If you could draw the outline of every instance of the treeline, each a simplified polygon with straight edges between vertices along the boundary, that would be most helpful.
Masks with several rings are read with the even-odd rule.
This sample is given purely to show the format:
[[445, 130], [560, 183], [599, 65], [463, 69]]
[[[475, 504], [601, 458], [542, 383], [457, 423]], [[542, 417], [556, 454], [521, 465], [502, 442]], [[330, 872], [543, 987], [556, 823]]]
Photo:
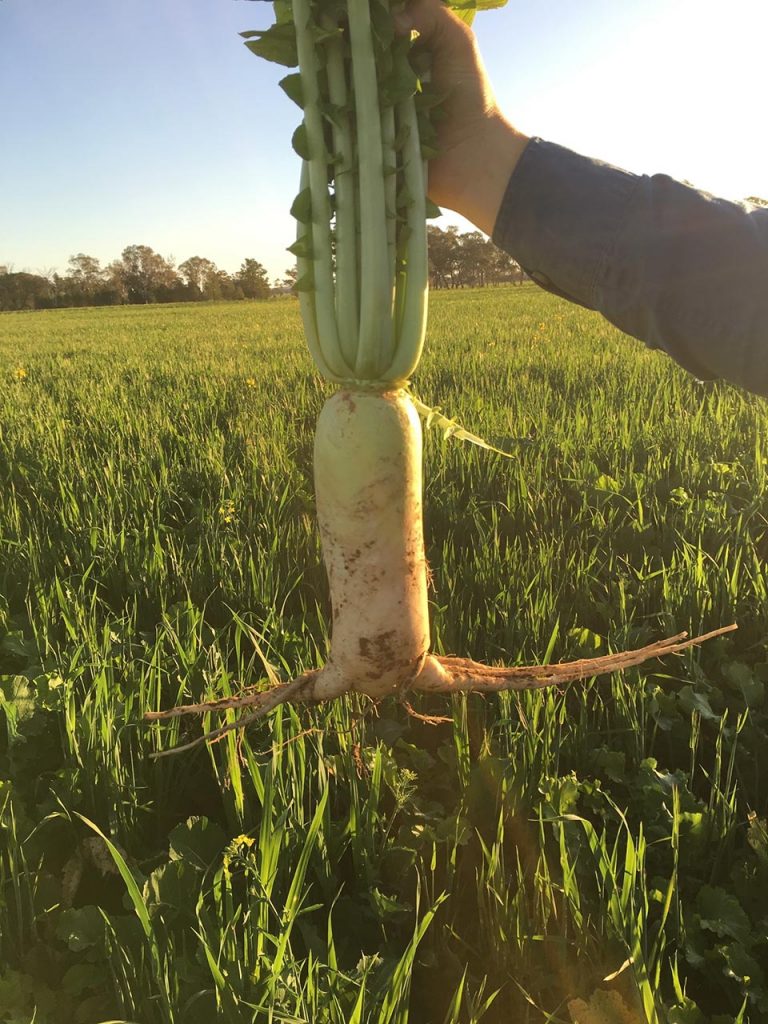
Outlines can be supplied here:
[[437, 288], [480, 287], [487, 285], [508, 283], [521, 284], [528, 277], [514, 259], [496, 246], [479, 231], [460, 234], [455, 226], [443, 230], [431, 224], [428, 228], [430, 286]]
[[295, 281], [295, 271], [288, 270], [284, 279], [271, 287], [265, 268], [255, 259], [245, 259], [237, 273], [231, 274], [219, 269], [210, 259], [194, 255], [177, 266], [144, 244], [125, 247], [120, 258], [103, 267], [97, 258], [80, 253], [68, 260], [68, 272], [63, 275], [53, 272], [47, 276], [16, 271], [0, 265], [0, 310], [29, 310], [49, 308], [217, 300], [237, 300], [267, 298], [275, 289], [290, 288]]
[[[80, 253], [69, 258], [67, 274], [55, 272], [45, 275], [14, 271], [7, 266], [0, 266], [0, 310], [28, 310], [70, 307], [218, 300], [263, 299], [277, 292], [290, 291], [296, 283], [295, 268], [286, 270], [284, 277], [271, 283], [262, 264], [251, 258], [245, 259], [236, 274], [229, 274], [204, 257], [194, 256], [177, 265], [145, 245], [131, 245], [124, 249], [120, 258], [104, 266], [94, 257]], [[478, 287], [491, 284], [522, 283], [526, 276], [514, 259], [495, 246], [478, 231], [460, 234], [455, 226], [443, 230], [431, 224], [428, 229], [430, 285], [436, 288]]]

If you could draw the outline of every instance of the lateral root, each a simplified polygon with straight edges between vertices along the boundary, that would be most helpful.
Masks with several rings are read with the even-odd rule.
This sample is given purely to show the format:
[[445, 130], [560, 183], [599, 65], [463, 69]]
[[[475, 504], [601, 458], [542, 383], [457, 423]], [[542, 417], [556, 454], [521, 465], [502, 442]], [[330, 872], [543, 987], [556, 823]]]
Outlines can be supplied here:
[[[649, 660], [680, 652], [737, 629], [736, 623], [690, 639], [684, 632], [637, 649], [551, 665], [505, 667], [490, 666], [461, 657], [429, 655], [407, 689], [414, 691], [448, 693], [517, 691], [546, 688], [608, 674], [639, 665]], [[215, 742], [234, 730], [241, 729], [262, 718], [281, 703], [319, 702], [329, 697], [318, 684], [324, 669], [306, 671], [290, 682], [281, 683], [266, 690], [144, 714], [144, 721], [160, 721], [186, 715], [250, 708], [254, 710], [187, 743], [149, 755], [155, 759], [191, 749], [207, 741]], [[422, 715], [414, 710], [401, 693], [400, 698], [409, 715], [430, 725], [451, 720], [442, 717]], [[351, 682], [346, 692], [355, 690]]]
[[451, 656], [430, 656], [413, 684], [413, 689], [431, 692], [495, 692], [544, 688], [586, 679], [634, 667], [652, 659], [674, 654], [736, 629], [736, 623], [690, 639], [684, 632], [634, 650], [619, 652], [595, 658], [583, 659], [551, 665], [503, 667], [489, 666], [468, 659]]

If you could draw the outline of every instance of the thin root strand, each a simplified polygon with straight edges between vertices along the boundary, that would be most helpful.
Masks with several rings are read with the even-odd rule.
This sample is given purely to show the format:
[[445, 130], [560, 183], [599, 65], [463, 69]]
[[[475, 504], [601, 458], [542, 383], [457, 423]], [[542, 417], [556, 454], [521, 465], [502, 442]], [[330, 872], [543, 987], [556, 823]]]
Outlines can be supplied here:
[[[152, 760], [189, 750], [207, 741], [216, 742], [223, 738], [227, 733], [244, 728], [265, 715], [279, 705], [294, 700], [299, 701], [313, 698], [306, 691], [311, 688], [314, 672], [304, 674], [289, 682], [281, 684], [259, 694], [262, 699], [257, 711], [242, 716], [233, 721], [206, 733], [187, 743], [162, 751], [155, 752], [150, 755]], [[244, 703], [239, 705], [228, 704], [226, 709], [245, 704], [252, 705], [254, 694], [242, 699]], [[202, 713], [209, 710], [216, 710], [220, 708], [197, 705], [195, 713]], [[222, 702], [211, 702], [213, 706]], [[188, 709], [180, 709], [182, 713]]]
[[205, 714], [210, 712], [221, 711], [256, 705], [262, 705], [264, 701], [269, 699], [271, 694], [282, 691], [284, 687], [299, 683], [305, 684], [311, 682], [318, 673], [318, 670], [311, 670], [304, 673], [291, 682], [279, 684], [266, 690], [261, 690], [257, 692], [246, 692], [240, 695], [195, 704], [181, 705], [162, 711], [146, 712], [143, 717], [143, 721], [158, 721], [191, 714]]
[[407, 712], [409, 716], [425, 724], [435, 726], [452, 722], [452, 717], [428, 715], [417, 712], [409, 702], [401, 698], [401, 703]]

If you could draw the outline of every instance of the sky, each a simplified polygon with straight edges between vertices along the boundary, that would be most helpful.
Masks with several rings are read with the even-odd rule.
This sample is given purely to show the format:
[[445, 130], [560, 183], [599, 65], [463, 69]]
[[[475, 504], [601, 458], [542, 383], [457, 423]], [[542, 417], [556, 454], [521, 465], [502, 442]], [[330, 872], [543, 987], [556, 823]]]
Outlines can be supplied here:
[[[179, 263], [194, 254], [210, 258], [222, 269], [234, 273], [247, 256], [262, 262], [276, 278], [294, 261], [285, 250], [295, 234], [288, 210], [297, 190], [298, 162], [289, 141], [301, 114], [276, 85], [287, 70], [253, 57], [237, 34], [270, 24], [272, 5], [244, 0], [0, 0], [0, 264], [33, 272], [66, 271], [69, 256], [83, 251], [108, 263], [130, 244], [145, 244]], [[765, 41], [768, 36], [767, 0], [562, 0], [509, 0], [507, 8], [478, 15], [474, 26], [502, 111], [520, 129], [639, 173], [666, 173], [728, 198], [768, 195], [768, 135], [766, 121]], [[473, 226], [452, 214], [438, 223]]]

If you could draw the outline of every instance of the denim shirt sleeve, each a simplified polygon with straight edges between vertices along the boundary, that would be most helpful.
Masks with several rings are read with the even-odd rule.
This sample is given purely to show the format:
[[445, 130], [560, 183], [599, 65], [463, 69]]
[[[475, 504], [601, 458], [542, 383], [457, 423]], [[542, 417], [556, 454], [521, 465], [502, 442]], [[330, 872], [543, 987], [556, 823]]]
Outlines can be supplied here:
[[528, 145], [510, 179], [493, 232], [493, 241], [516, 259], [537, 284], [554, 293], [602, 313], [611, 323], [654, 348], [662, 349], [700, 379], [723, 378], [768, 397], [768, 208], [723, 200], [680, 183], [665, 175], [639, 176], [577, 154], [561, 146], [534, 138]]

